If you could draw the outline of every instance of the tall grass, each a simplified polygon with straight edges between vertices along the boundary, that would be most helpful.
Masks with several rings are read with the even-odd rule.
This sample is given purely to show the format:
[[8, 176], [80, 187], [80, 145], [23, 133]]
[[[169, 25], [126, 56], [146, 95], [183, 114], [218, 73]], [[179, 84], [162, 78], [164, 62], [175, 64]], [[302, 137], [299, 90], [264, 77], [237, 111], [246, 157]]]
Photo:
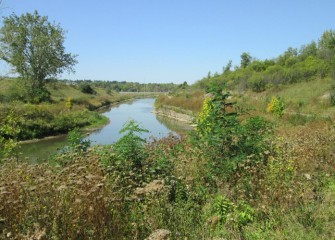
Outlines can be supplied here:
[[158, 108], [162, 106], [171, 106], [177, 108], [194, 112], [199, 112], [201, 109], [204, 98], [204, 93], [201, 91], [192, 91], [194, 92], [180, 94], [170, 95], [159, 95], [155, 103]]

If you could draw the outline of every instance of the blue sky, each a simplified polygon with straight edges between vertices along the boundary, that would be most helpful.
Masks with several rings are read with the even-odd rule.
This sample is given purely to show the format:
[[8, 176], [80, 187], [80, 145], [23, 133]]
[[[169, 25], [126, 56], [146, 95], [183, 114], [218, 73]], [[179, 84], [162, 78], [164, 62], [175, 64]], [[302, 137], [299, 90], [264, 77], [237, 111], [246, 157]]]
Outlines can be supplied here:
[[[185, 81], [191, 84], [207, 75], [208, 71], [220, 73], [229, 60], [233, 60], [233, 65], [239, 65], [241, 52], [249, 52], [251, 56], [260, 59], [273, 58], [284, 52], [289, 47], [299, 48], [303, 45], [317, 40], [325, 30], [335, 29], [335, 0], [237, 0], [233, 1], [219, 0], [102, 0], [93, 1], [83, 0], [79, 1], [69, 0], [3, 0], [3, 7], [1, 14], [6, 17], [13, 12], [18, 15], [36, 10], [42, 15], [48, 16], [50, 21], [58, 23], [67, 31], [65, 43], [67, 51], [79, 55], [75, 74], [59, 76], [63, 78], [129, 81], [146, 83], [151, 82], [168, 82], [181, 83]], [[8, 74], [10, 68], [1, 63], [0, 68], [0, 75]]]

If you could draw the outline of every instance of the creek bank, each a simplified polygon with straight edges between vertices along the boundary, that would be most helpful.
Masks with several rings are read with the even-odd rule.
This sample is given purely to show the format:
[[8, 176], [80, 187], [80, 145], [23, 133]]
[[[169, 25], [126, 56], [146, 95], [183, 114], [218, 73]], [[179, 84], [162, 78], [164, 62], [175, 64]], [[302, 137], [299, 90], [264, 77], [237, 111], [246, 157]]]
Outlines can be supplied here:
[[157, 108], [154, 109], [153, 112], [158, 115], [174, 119], [179, 121], [184, 122], [188, 124], [192, 124], [194, 121], [194, 117], [192, 113], [181, 112], [177, 112], [176, 110], [166, 106], [161, 107]]

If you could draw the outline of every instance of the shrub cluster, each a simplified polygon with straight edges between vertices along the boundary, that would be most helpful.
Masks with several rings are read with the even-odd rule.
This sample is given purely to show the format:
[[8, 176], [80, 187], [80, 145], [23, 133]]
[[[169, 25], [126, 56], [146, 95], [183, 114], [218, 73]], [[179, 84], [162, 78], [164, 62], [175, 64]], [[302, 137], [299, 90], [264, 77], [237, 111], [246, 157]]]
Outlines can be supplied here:
[[0, 136], [10, 139], [23, 140], [37, 138], [64, 133], [66, 133], [76, 127], [82, 127], [91, 125], [103, 120], [102, 116], [95, 112], [85, 111], [64, 111], [65, 109], [53, 107], [50, 105], [35, 105], [27, 104], [19, 106], [20, 105], [11, 105], [2, 107], [0, 114], [0, 121], [2, 125], [7, 126], [6, 123], [6, 116], [12, 116], [15, 120], [15, 125], [18, 132], [7, 132], [9, 133], [0, 132]]

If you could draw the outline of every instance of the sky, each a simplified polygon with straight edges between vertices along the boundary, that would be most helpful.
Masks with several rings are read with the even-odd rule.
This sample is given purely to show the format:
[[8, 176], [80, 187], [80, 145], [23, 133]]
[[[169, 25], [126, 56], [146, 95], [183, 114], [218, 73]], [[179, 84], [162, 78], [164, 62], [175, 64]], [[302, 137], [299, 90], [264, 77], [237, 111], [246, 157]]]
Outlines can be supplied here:
[[[58, 23], [66, 32], [66, 38], [64, 44], [68, 53], [78, 54], [78, 63], [75, 67], [75, 74], [62, 74], [59, 78], [73, 79], [110, 80], [146, 83], [181, 83], [185, 81], [191, 84], [207, 75], [208, 71], [221, 73], [224, 66], [232, 59], [233, 66], [240, 65], [240, 55], [244, 52], [248, 52], [253, 57], [260, 60], [269, 59], [277, 57], [290, 47], [299, 48], [303, 45], [319, 39], [325, 30], [335, 30], [335, 0], [329, 0], [210, 0], [95, 0], [2, 0], [2, 9], [0, 14], [5, 17], [13, 13], [19, 15], [37, 10], [40, 15], [47, 16], [50, 22]], [[0, 75], [9, 75], [10, 67], [0, 62]]]

